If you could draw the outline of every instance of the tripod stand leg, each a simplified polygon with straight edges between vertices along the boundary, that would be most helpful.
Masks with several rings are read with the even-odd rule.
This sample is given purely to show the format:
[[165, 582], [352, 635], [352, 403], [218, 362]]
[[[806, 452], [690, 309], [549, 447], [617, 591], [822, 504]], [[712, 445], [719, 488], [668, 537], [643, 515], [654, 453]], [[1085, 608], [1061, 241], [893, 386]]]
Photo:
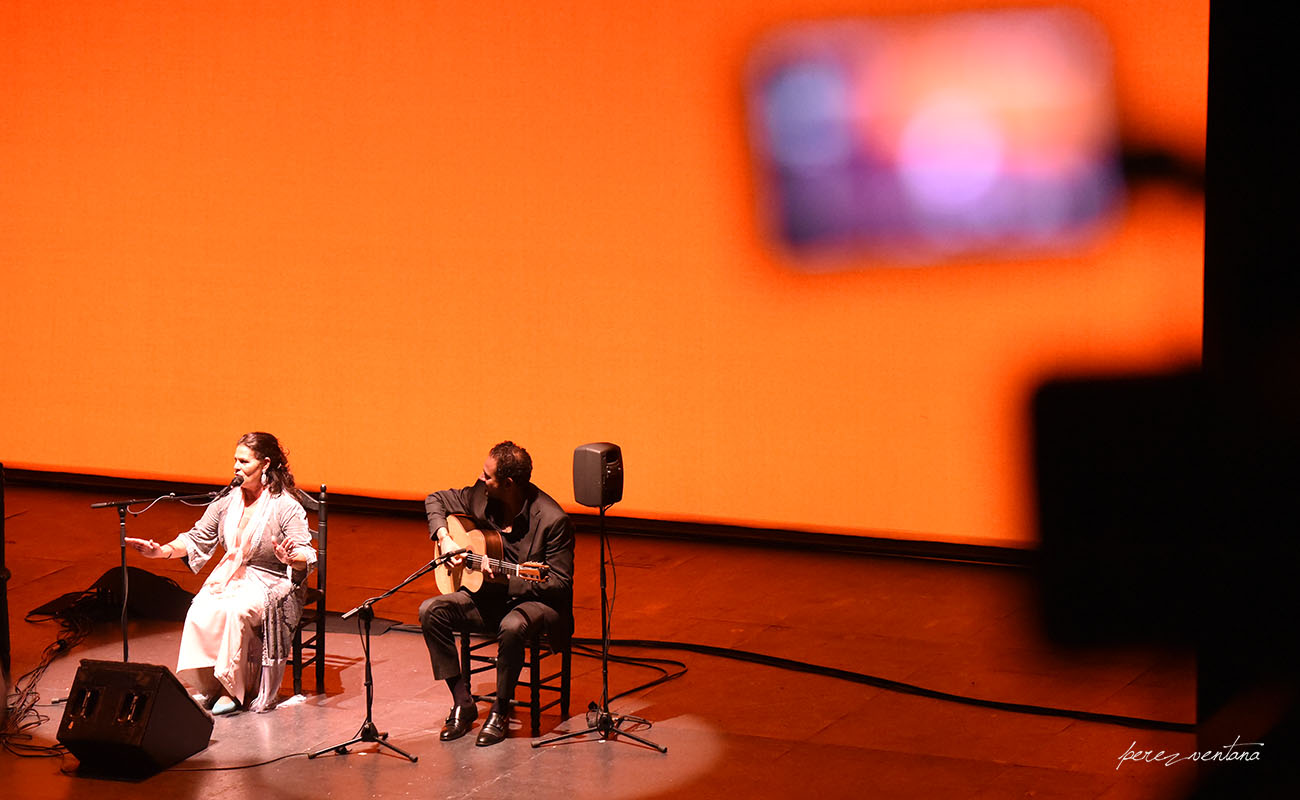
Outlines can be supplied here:
[[600, 732], [598, 728], [590, 728], [580, 731], [564, 733], [553, 737], [533, 741], [531, 744], [535, 748], [561, 741], [575, 738], [587, 735], [587, 734]]
[[611, 720], [604, 720], [602, 724], [579, 731], [565, 733], [545, 739], [531, 742], [534, 748], [584, 736], [591, 734], [599, 734], [599, 739], [603, 741], [620, 736], [629, 738], [639, 743], [665, 754], [669, 751], [667, 747], [656, 743], [636, 734], [622, 730], [619, 726], [628, 718], [618, 717]]
[[357, 735], [348, 741], [337, 745], [330, 746], [309, 754], [310, 759], [329, 752], [334, 752], [340, 755], [348, 754], [348, 747], [360, 743], [374, 743], [393, 751], [413, 762], [419, 761], [417, 757], [392, 744], [387, 741], [387, 733], [379, 732], [372, 722], [366, 721], [362, 726]]
[[413, 763], [418, 761], [418, 757], [405, 751], [397, 746], [392, 744], [387, 741], [387, 734], [382, 734], [380, 739], [375, 740], [377, 744], [394, 752], [404, 757], [408, 760]]
[[632, 739], [637, 742], [655, 749], [662, 753], [667, 754], [668, 748], [664, 746], [651, 741], [636, 734], [623, 730], [618, 727], [624, 720], [620, 717], [615, 723], [613, 733], [614, 735], [626, 737]]
[[334, 752], [340, 755], [344, 755], [348, 753], [348, 747], [361, 742], [365, 740], [358, 736], [346, 742], [336, 745], [330, 746], [308, 754], [308, 758], [313, 759], [328, 752]]

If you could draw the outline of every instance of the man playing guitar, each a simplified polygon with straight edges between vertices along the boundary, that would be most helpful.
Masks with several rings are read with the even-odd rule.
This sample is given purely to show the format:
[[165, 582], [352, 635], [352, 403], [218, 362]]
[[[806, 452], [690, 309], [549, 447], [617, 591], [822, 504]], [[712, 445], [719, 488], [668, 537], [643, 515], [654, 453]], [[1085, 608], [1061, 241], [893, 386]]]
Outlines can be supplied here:
[[[507, 440], [491, 448], [479, 479], [472, 486], [431, 493], [424, 501], [432, 538], [442, 555], [464, 549], [465, 553], [452, 558], [438, 581], [444, 593], [423, 602], [418, 613], [435, 677], [446, 682], [454, 703], [439, 736], [445, 742], [463, 737], [472, 727], [478, 713], [467, 675], [462, 674], [455, 638], [457, 631], [495, 632], [498, 637], [496, 698], [475, 742], [479, 746], [495, 745], [506, 737], [515, 688], [523, 665], [526, 643], [537, 632], [564, 639], [572, 635], [573, 535], [569, 517], [553, 499], [531, 483], [532, 461], [526, 450]], [[472, 527], [482, 527], [488, 543], [484, 553], [452, 537], [454, 530], [459, 537], [464, 526], [453, 516], [470, 518]], [[464, 581], [466, 570], [482, 572]]]

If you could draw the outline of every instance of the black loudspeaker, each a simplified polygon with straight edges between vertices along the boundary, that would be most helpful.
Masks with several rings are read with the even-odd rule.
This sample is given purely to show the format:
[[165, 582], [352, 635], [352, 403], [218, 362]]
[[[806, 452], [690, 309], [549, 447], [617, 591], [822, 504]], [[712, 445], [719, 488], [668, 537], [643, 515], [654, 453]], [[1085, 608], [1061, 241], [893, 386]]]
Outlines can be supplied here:
[[601, 508], [614, 504], [622, 499], [623, 489], [623, 461], [619, 446], [606, 442], [581, 445], [575, 449], [573, 465], [574, 493], [576, 502], [585, 506]]
[[142, 776], [162, 770], [207, 748], [214, 725], [212, 717], [191, 698], [177, 678], [167, 668], [149, 664], [84, 659], [79, 666], [56, 738], [80, 761], [84, 771], [109, 775]]

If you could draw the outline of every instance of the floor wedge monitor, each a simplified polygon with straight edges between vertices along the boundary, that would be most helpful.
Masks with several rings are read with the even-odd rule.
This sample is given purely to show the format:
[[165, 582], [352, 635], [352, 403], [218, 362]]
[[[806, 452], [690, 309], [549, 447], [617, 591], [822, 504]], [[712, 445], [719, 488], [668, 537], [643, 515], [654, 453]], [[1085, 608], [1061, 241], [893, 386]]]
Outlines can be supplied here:
[[193, 700], [176, 677], [165, 667], [150, 664], [84, 659], [77, 670], [56, 738], [79, 760], [85, 772], [128, 776], [145, 775], [165, 769], [207, 748], [214, 725], [212, 717]]

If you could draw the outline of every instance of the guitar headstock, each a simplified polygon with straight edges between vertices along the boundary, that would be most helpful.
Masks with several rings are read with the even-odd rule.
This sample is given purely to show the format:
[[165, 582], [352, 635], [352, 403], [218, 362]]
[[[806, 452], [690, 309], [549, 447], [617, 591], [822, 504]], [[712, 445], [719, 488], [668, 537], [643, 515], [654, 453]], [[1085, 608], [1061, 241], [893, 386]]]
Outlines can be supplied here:
[[549, 571], [549, 566], [545, 564], [536, 562], [526, 562], [518, 566], [517, 576], [525, 580], [539, 582], [544, 580]]

